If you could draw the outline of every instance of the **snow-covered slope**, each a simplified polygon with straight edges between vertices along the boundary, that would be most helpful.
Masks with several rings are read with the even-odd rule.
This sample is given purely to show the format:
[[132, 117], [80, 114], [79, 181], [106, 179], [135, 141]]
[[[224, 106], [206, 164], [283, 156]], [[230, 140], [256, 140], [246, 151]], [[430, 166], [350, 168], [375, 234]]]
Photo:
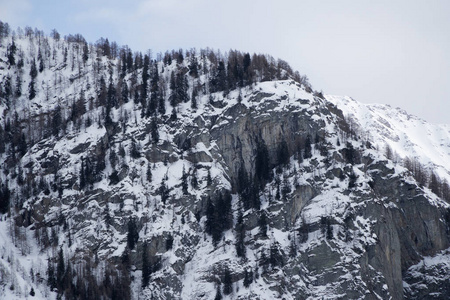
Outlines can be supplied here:
[[345, 116], [353, 121], [360, 135], [374, 143], [383, 151], [387, 144], [402, 160], [407, 157], [416, 159], [430, 170], [433, 170], [440, 177], [450, 181], [450, 124], [432, 124], [417, 117], [409, 114], [403, 109], [380, 104], [364, 104], [349, 97], [343, 96], [325, 95], [326, 99], [333, 103], [342, 110]]
[[45, 254], [40, 252], [40, 249], [31, 235], [33, 233], [24, 228], [15, 229], [11, 221], [1, 217], [0, 224], [0, 299], [16, 300], [29, 298], [39, 300], [56, 298], [56, 293], [51, 292], [46, 286], [44, 279], [45, 275], [45, 267], [47, 263]]

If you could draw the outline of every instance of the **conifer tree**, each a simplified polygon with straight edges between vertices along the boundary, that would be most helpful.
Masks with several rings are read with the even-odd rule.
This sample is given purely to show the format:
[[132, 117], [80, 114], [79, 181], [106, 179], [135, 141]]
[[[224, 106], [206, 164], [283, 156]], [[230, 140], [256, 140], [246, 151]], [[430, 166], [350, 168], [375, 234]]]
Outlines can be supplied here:
[[179, 71], [175, 76], [173, 72], [171, 73], [170, 82], [170, 87], [171, 91], [170, 98], [170, 104], [175, 108], [179, 103], [184, 102], [188, 102], [189, 99], [187, 91], [188, 91], [188, 83], [186, 78], [183, 73]]
[[101, 76], [99, 82], [99, 89], [97, 95], [98, 102], [100, 106], [102, 106], [106, 105], [107, 99], [107, 95], [108, 89], [106, 85], [106, 82], [103, 76]]
[[285, 139], [283, 139], [278, 148], [278, 163], [281, 165], [285, 165], [289, 164], [289, 152], [287, 143]]
[[212, 179], [210, 169], [208, 169], [207, 174], [207, 179], [206, 177], [207, 181], [207, 186], [210, 186], [212, 183]]
[[284, 176], [282, 183], [281, 194], [284, 202], [285, 201], [287, 200], [287, 196], [291, 191], [291, 187], [290, 183], [288, 179], [288, 176]]
[[30, 100], [34, 99], [36, 96], [35, 82], [33, 78], [32, 78], [30, 82], [28, 87], [29, 95], [28, 97], [29, 99]]
[[197, 169], [197, 168], [195, 165], [192, 172], [191, 181], [191, 185], [193, 189], [197, 189], [198, 187]]
[[20, 97], [22, 94], [22, 79], [20, 75], [19, 73], [16, 78], [15, 97]]
[[167, 251], [172, 249], [173, 245], [174, 238], [173, 237], [170, 233], [166, 240], [166, 249]]
[[255, 176], [253, 182], [250, 186], [249, 198], [248, 202], [251, 208], [253, 208], [259, 210], [260, 208], [260, 190], [261, 186], [260, 182], [257, 177], [258, 176]]
[[116, 107], [118, 103], [117, 104], [116, 90], [112, 76], [112, 73], [109, 79], [109, 83], [107, 93], [107, 101], [106, 106], [110, 108]]
[[270, 163], [269, 155], [267, 147], [264, 140], [262, 139], [257, 142], [256, 156], [255, 159], [255, 176], [260, 184], [263, 184], [271, 179], [271, 172], [269, 163]]
[[213, 227], [212, 238], [214, 247], [215, 246], [217, 246], [220, 241], [222, 237], [222, 230], [221, 226], [218, 222], [217, 214], [219, 214], [219, 212], [216, 208], [215, 212], [216, 216], [215, 218], [216, 222]]
[[158, 111], [160, 115], [165, 115], [166, 111], [166, 104], [164, 96], [163, 91], [160, 90], [157, 95], [158, 99]]
[[445, 201], [450, 202], [450, 187], [447, 181], [447, 180], [443, 179], [445, 180], [441, 183], [441, 187], [442, 199], [447, 200]]
[[130, 152], [131, 157], [135, 159], [139, 159], [141, 156], [140, 150], [140, 146], [138, 146], [138, 143], [133, 139], [131, 143], [131, 147]]
[[223, 291], [224, 295], [229, 295], [231, 294], [233, 290], [232, 285], [232, 280], [230, 270], [226, 267], [224, 272], [223, 287]]
[[44, 69], [44, 63], [40, 49], [38, 51], [39, 70], [39, 73], [42, 73]]
[[220, 231], [224, 231], [231, 228], [233, 219], [231, 206], [232, 204], [232, 197], [230, 192], [226, 190], [223, 196], [220, 192], [217, 197], [217, 211], [218, 215], [217, 216], [218, 224], [220, 227]]
[[197, 102], [198, 92], [196, 88], [193, 88], [191, 98], [191, 107], [194, 111], [195, 110], [198, 108]]
[[245, 270], [244, 275], [243, 285], [248, 288], [253, 281], [253, 271], [251, 270], [249, 271]]
[[356, 164], [355, 163], [355, 160], [356, 152], [354, 148], [352, 143], [348, 142], [347, 141], [344, 154], [345, 154], [346, 161], [352, 165]]
[[57, 271], [56, 277], [58, 290], [61, 291], [63, 290], [64, 282], [65, 271], [66, 271], [65, 265], [64, 256], [62, 248], [61, 247], [58, 254]]
[[298, 229], [298, 239], [299, 243], [304, 243], [308, 240], [309, 232], [309, 225], [305, 222], [307, 221], [303, 220], [302, 224]]
[[307, 159], [312, 157], [312, 151], [311, 140], [311, 136], [309, 133], [306, 137], [305, 143], [304, 152], [303, 158]]
[[224, 299], [222, 297], [221, 289], [221, 286], [220, 284], [217, 286], [216, 293], [214, 300], [220, 300]]
[[176, 84], [175, 73], [172, 71], [170, 74], [169, 85], [170, 91], [171, 91], [169, 99], [170, 103], [173, 107], [177, 104], [177, 101], [176, 96], [177, 98], [176, 91]]
[[115, 169], [118, 159], [116, 152], [114, 148], [115, 147], [111, 147], [109, 151], [109, 160], [112, 168]]
[[159, 140], [159, 135], [157, 123], [157, 122], [155, 115], [152, 119], [150, 126], [151, 136], [152, 142], [155, 144], [157, 144]]
[[244, 163], [241, 163], [241, 165], [238, 171], [237, 186], [237, 193], [242, 196], [245, 196], [243, 195], [248, 189], [249, 181], [246, 169]]
[[128, 103], [129, 99], [128, 96], [129, 92], [127, 82], [124, 80], [123, 79], [121, 86], [121, 96], [122, 100], [124, 103]]
[[251, 65], [251, 61], [250, 54], [248, 53], [246, 53], [243, 58], [243, 67], [244, 73], [248, 73], [249, 72], [249, 68]]
[[237, 221], [235, 228], [236, 236], [236, 241], [235, 245], [236, 251], [238, 257], [245, 257], [245, 250], [246, 250], [244, 242], [245, 236], [245, 230], [243, 218], [243, 215], [241, 211], [239, 211]]
[[165, 204], [169, 197], [169, 192], [168, 188], [166, 184], [167, 177], [166, 176], [168, 175], [164, 176], [161, 182], [161, 184], [159, 190], [162, 202]]
[[212, 235], [214, 229], [215, 221], [215, 210], [214, 206], [210, 197], [208, 197], [206, 207], [206, 216], [205, 229], [206, 233]]
[[210, 92], [212, 93], [221, 91], [225, 91], [227, 86], [225, 65], [223, 61], [220, 61], [216, 70], [215, 71], [215, 75], [214, 73], [210, 82]]
[[440, 180], [439, 179], [434, 172], [432, 172], [430, 177], [429, 186], [428, 186], [433, 193], [440, 197], [442, 197]]
[[10, 191], [7, 184], [2, 184], [0, 187], [0, 213], [3, 214], [7, 213], [9, 209], [10, 201]]
[[148, 286], [150, 280], [151, 270], [151, 266], [148, 259], [148, 252], [147, 248], [148, 248], [147, 242], [144, 242], [142, 256], [142, 287], [144, 288]]
[[47, 285], [49, 286], [51, 291], [52, 291], [57, 287], [57, 283], [54, 266], [50, 258], [48, 258], [47, 275]]
[[19, 155], [22, 157], [26, 154], [27, 150], [27, 144], [25, 136], [26, 135], [22, 132], [20, 135], [20, 139], [18, 144], [17, 147]]
[[154, 68], [157, 69], [153, 71], [153, 75], [151, 81], [151, 91], [150, 100], [147, 112], [147, 117], [151, 116], [152, 114], [156, 113], [157, 108], [159, 100], [159, 94], [160, 92], [158, 82], [159, 84], [159, 77], [157, 67]]
[[36, 78], [38, 73], [37, 71], [35, 59], [33, 59], [31, 63], [30, 71], [29, 76], [30, 74], [31, 79], [35, 79]]
[[349, 179], [348, 188], [351, 189], [355, 188], [356, 186], [357, 175], [354, 173], [353, 169], [352, 169], [349, 175]]
[[81, 158], [81, 162], [80, 177], [80, 181], [79, 186], [80, 184], [80, 189], [84, 189], [84, 188], [86, 185], [86, 179], [85, 174], [86, 172], [85, 167], [85, 163], [83, 159], [84, 158]]
[[182, 188], [183, 194], [187, 195], [188, 193], [188, 188], [187, 173], [186, 173], [184, 165], [183, 165], [181, 181]]
[[333, 234], [333, 226], [332, 228], [330, 218], [327, 218], [327, 223], [326, 238], [329, 240], [333, 239], [334, 235]]
[[134, 92], [134, 96], [133, 98], [134, 104], [137, 104], [135, 105], [139, 104], [140, 101], [140, 97], [139, 90], [136, 88]]
[[184, 60], [183, 51], [182, 49], [179, 49], [179, 51], [175, 53], [178, 55], [176, 56], [177, 62], [177, 64], [182, 64]]
[[83, 51], [82, 58], [84, 63], [86, 63], [89, 57], [89, 48], [87, 43], [85, 42], [83, 45]]
[[127, 70], [126, 57], [126, 53], [124, 53], [126, 52], [122, 53], [120, 61], [121, 65], [120, 70], [120, 76], [122, 79], [126, 76]]
[[147, 164], [147, 169], [146, 174], [147, 180], [150, 184], [152, 181], [152, 175], [150, 163]]
[[263, 212], [261, 212], [260, 217], [258, 221], [259, 228], [259, 232], [263, 237], [267, 237], [267, 221], [266, 214]]
[[128, 72], [131, 72], [133, 69], [133, 58], [132, 51], [129, 49], [128, 49], [126, 57], [126, 63]]
[[127, 244], [130, 250], [133, 250], [139, 238], [139, 233], [137, 227], [136, 222], [131, 216], [128, 222], [128, 226], [127, 240]]
[[199, 74], [198, 73], [199, 66], [198, 64], [197, 57], [194, 55], [192, 55], [190, 59], [189, 70], [189, 75], [195, 78], [197, 78]]
[[[113, 221], [111, 217], [110, 212], [109, 204], [107, 201], [105, 207], [103, 214], [104, 214], [104, 220], [107, 227], [108, 228], [112, 225], [112, 221]], [[70, 232], [68, 233], [70, 234]], [[70, 235], [68, 236], [70, 237]]]
[[61, 107], [58, 105], [57, 105], [53, 113], [52, 122], [52, 134], [57, 137], [61, 128], [62, 122]]
[[272, 267], [281, 266], [283, 265], [283, 257], [279, 249], [279, 245], [276, 241], [275, 243], [272, 243], [270, 249], [270, 254], [269, 261], [272, 266]]
[[141, 99], [144, 99], [140, 102], [145, 106], [145, 102], [147, 97], [148, 89], [148, 82], [149, 76], [150, 60], [148, 55], [145, 55], [144, 58], [142, 76], [142, 82]]
[[170, 118], [171, 121], [176, 121], [177, 119], [177, 111], [175, 107], [173, 107], [172, 112]]
[[15, 65], [15, 54], [17, 50], [17, 48], [15, 44], [14, 39], [13, 39], [11, 44], [8, 48], [7, 54], [8, 62], [11, 66]]
[[386, 144], [385, 151], [385, 155], [387, 159], [392, 160], [393, 160], [394, 156], [393, 158], [394, 154], [393, 156], [393, 151], [389, 144]]
[[3, 87], [3, 92], [0, 85], [0, 97], [6, 98], [8, 101], [12, 93], [11, 79], [9, 75], [8, 75], [4, 78]]
[[6, 133], [3, 129], [0, 123], [0, 140], [5, 141], [2, 143], [0, 143], [0, 154], [1, 154], [5, 153], [6, 149], [6, 145], [5, 145], [8, 141], [8, 137]]

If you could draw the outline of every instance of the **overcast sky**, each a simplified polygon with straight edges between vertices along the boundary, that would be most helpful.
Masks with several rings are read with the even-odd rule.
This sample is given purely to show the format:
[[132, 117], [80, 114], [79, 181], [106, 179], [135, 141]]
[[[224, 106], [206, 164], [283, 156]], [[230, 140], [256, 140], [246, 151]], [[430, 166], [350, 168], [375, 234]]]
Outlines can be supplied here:
[[155, 52], [181, 48], [185, 49], [207, 47], [224, 50], [234, 49], [251, 52], [265, 53], [288, 61], [294, 69], [308, 76], [314, 88], [328, 94], [347, 95], [365, 103], [383, 103], [402, 108], [433, 123], [450, 123], [450, 1], [446, 0], [351, 0], [307, 0], [262, 0], [258, 1], [242, 0], [126, 0], [0, 0], [0, 20], [9, 23], [13, 29], [28, 26], [40, 28], [47, 34], [55, 27], [62, 35], [80, 33], [91, 43], [103, 37], [122, 45], [128, 45], [134, 50], [145, 51], [150, 48]]

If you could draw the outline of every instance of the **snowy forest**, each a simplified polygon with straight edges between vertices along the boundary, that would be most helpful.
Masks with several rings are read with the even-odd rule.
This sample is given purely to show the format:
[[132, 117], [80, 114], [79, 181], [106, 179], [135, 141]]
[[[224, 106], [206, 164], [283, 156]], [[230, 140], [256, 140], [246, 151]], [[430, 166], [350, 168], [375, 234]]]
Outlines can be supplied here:
[[178, 49], [159, 53], [135, 51], [104, 38], [89, 44], [81, 34], [62, 36], [55, 29], [49, 34], [30, 27], [11, 29], [7, 23], [0, 22], [0, 274], [0, 298], [12, 299], [294, 299], [369, 298], [418, 299], [432, 291], [439, 300], [449, 295], [449, 277], [438, 270], [450, 270], [443, 261], [450, 257], [450, 169], [442, 161], [449, 159], [448, 128], [427, 125], [434, 134], [422, 142], [439, 146], [446, 155], [427, 156], [418, 150], [422, 144], [409, 139], [411, 130], [402, 136], [392, 128], [395, 122], [410, 124], [408, 130], [423, 122], [403, 112], [375, 107], [369, 108], [377, 123], [372, 127], [364, 127], [366, 120], [340, 104], [349, 99], [329, 97], [311, 87], [307, 76], [293, 70], [286, 61], [262, 54], [206, 49]]

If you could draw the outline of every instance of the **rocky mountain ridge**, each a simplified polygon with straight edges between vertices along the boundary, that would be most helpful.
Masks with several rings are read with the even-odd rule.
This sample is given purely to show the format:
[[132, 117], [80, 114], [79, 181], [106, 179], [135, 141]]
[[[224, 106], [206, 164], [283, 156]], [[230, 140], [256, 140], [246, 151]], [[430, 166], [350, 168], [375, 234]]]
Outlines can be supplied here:
[[[443, 143], [433, 147], [438, 155], [428, 157], [418, 150], [402, 150], [404, 143], [389, 144], [393, 153], [385, 150], [385, 138], [398, 131], [372, 131], [373, 123], [356, 111], [363, 106], [347, 99], [314, 93], [305, 77], [293, 72], [285, 62], [262, 56], [231, 52], [224, 56], [209, 50], [168, 52], [153, 59], [124, 47], [113, 51], [107, 39], [90, 46], [78, 35], [60, 39], [25, 30], [23, 36], [3, 36], [0, 52], [1, 103], [0, 136], [4, 142], [0, 152], [2, 199], [1, 232], [0, 295], [9, 299], [37, 298], [94, 299], [311, 299], [420, 299], [426, 297], [445, 299], [449, 296], [447, 259], [450, 240], [450, 208], [447, 189], [448, 129], [428, 124], [423, 125], [439, 133]], [[429, 163], [439, 167], [437, 174], [426, 172]], [[403, 162], [406, 154], [418, 158], [409, 164]], [[384, 125], [393, 123], [397, 119], [386, 114]]]

